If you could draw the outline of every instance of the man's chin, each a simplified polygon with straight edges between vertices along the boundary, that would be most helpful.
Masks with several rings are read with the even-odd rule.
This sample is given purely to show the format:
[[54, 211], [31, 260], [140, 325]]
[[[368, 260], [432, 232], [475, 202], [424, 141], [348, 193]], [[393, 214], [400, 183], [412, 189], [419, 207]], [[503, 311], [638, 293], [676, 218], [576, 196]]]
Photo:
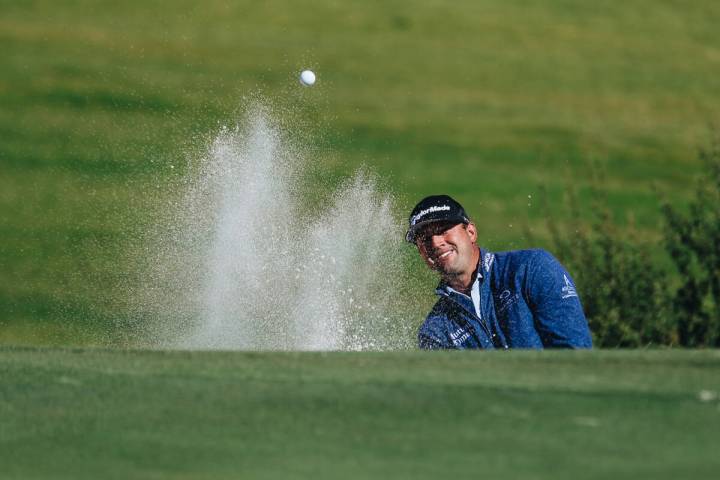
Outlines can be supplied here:
[[444, 277], [452, 278], [457, 276], [461, 273], [455, 269], [452, 265], [438, 265], [436, 264], [434, 269]]

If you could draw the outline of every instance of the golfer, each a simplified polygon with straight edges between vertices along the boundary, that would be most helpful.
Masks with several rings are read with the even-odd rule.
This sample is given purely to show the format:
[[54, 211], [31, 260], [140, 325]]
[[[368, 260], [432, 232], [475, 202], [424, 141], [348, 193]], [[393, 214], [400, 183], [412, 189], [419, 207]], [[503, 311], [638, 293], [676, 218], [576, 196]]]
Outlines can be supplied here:
[[592, 348], [591, 336], [575, 286], [568, 272], [551, 254], [541, 249], [491, 253], [478, 247], [476, 226], [469, 218], [460, 204], [447, 195], [428, 196], [420, 201], [411, 212], [406, 240], [415, 245], [426, 264], [440, 275], [441, 281], [436, 290], [439, 299], [420, 328], [418, 334], [419, 347], [425, 349]]

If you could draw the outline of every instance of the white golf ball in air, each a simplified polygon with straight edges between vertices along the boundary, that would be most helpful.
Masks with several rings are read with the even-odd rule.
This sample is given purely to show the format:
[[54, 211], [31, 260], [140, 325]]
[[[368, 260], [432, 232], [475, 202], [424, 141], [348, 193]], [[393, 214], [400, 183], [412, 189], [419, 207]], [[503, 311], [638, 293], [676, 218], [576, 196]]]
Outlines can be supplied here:
[[300, 83], [305, 86], [311, 86], [315, 83], [316, 79], [316, 76], [314, 72], [310, 70], [305, 70], [301, 72], [300, 77]]

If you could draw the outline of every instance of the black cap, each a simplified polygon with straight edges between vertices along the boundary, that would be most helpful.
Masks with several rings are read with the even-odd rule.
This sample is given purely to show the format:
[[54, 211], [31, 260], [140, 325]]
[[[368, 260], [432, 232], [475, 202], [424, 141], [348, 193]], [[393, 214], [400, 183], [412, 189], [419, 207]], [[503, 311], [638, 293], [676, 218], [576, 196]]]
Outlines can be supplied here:
[[410, 215], [409, 220], [409, 227], [406, 236], [406, 240], [411, 243], [415, 243], [416, 232], [423, 226], [435, 222], [451, 222], [468, 224], [470, 221], [464, 209], [457, 201], [446, 195], [433, 195], [423, 199], [415, 206]]

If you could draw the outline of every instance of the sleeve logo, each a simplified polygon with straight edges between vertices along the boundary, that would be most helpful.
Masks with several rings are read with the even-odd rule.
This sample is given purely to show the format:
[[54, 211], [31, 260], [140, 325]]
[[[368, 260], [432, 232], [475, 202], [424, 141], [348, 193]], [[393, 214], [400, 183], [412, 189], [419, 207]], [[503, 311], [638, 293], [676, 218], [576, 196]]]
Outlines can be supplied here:
[[564, 278], [565, 286], [563, 286], [561, 290], [562, 292], [562, 299], [565, 299], [573, 297], [578, 297], [575, 286], [571, 283], [567, 276], [568, 275], [563, 274]]

